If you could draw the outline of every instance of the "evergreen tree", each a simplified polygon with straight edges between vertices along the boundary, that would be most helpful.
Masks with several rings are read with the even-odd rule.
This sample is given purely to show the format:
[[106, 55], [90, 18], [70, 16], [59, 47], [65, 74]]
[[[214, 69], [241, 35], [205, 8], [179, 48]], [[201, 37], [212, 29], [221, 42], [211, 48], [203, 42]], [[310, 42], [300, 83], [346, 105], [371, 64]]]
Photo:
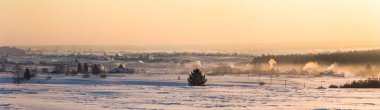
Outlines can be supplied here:
[[197, 68], [195, 69], [190, 73], [192, 74], [189, 74], [188, 83], [189, 86], [205, 86], [206, 81], [207, 83], [207, 78], [206, 80], [205, 75], [202, 74], [202, 71]]
[[84, 72], [83, 71], [83, 69], [81, 63], [78, 63], [77, 71], [80, 73]]
[[88, 65], [89, 64], [85, 63], [84, 62], [83, 71], [84, 75], [83, 73], [83, 78], [89, 78], [90, 76], [90, 74], [88, 72]]
[[25, 70], [24, 77], [26, 80], [30, 80], [31, 76], [32, 77], [30, 72], [28, 68]]
[[100, 67], [96, 64], [94, 64], [92, 68], [92, 74], [98, 74], [102, 71], [100, 71]]
[[84, 63], [83, 71], [84, 73], [88, 73], [88, 64], [86, 63]]

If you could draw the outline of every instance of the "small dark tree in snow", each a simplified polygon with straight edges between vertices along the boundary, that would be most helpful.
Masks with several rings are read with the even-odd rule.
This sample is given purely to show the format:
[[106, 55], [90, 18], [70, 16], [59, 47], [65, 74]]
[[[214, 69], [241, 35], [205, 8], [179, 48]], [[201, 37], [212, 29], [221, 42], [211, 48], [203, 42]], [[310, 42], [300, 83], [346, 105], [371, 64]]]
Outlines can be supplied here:
[[83, 73], [88, 73], [88, 65], [89, 64], [85, 63], [84, 62]]
[[101, 72], [100, 67], [96, 64], [94, 64], [92, 68], [92, 74], [99, 74]]
[[90, 74], [88, 72], [88, 64], [86, 63], [84, 63], [83, 70], [83, 78], [89, 78], [90, 76]]
[[192, 74], [189, 74], [188, 83], [189, 86], [205, 86], [206, 81], [207, 83], [207, 78], [206, 80], [205, 75], [202, 74], [202, 71], [197, 68], [195, 69], [190, 73]]
[[83, 71], [83, 69], [81, 63], [78, 63], [77, 72], [82, 73]]
[[28, 68], [25, 70], [24, 77], [26, 80], [30, 80], [30, 79], [32, 76]]

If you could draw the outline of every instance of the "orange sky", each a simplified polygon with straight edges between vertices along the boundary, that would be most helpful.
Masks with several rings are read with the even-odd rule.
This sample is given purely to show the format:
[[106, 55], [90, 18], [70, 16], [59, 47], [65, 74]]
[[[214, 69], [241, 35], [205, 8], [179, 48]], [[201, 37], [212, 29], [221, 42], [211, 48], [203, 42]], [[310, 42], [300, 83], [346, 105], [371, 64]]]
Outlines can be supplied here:
[[306, 46], [310, 43], [315, 46], [332, 45], [336, 42], [346, 46], [353, 44], [361, 46], [373, 45], [380, 46], [380, 0], [0, 0], [0, 45], [166, 45], [197, 44], [269, 44], [286, 45], [291, 44], [297, 47]]

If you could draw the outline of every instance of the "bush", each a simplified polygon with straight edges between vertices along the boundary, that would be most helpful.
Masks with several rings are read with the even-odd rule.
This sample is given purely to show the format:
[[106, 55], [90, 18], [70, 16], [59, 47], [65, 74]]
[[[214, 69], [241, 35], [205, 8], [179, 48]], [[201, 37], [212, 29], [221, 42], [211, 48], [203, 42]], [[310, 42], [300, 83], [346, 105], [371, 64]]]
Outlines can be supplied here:
[[203, 75], [201, 70], [197, 69], [194, 69], [189, 76], [188, 81], [188, 85], [191, 86], [205, 86], [205, 83], [207, 82], [207, 78], [206, 80], [205, 75]]
[[265, 85], [265, 84], [266, 83], [262, 82], [257, 83], [262, 86]]
[[329, 88], [340, 88], [336, 85], [330, 85]]
[[108, 76], [106, 74], [102, 74], [101, 73], [100, 78], [106, 78]]
[[317, 88], [315, 89], [327, 89], [325, 87], [321, 86]]
[[366, 80], [352, 81], [351, 83], [342, 85], [341, 88], [380, 88], [380, 79], [378, 78], [369, 78]]

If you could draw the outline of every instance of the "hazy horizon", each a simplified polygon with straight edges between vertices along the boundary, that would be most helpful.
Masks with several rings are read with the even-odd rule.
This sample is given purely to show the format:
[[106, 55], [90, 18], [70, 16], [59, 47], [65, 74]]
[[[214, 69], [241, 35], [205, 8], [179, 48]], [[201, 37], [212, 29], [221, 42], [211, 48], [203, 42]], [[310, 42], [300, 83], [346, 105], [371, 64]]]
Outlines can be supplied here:
[[[133, 45], [129, 44], [121, 45], [87, 45], [83, 44], [69, 45], [68, 44], [64, 45], [10, 45], [0, 45], [1, 46], [8, 46], [21, 48], [26, 49], [47, 49], [54, 50], [57, 48], [61, 50], [93, 50], [113, 52], [138, 52], [136, 53], [145, 52], [225, 52], [229, 53], [236, 52], [240, 53], [256, 55], [267, 54], [297, 54], [312, 53], [329, 52], [342, 51], [363, 50], [367, 50], [380, 49], [379, 42], [372, 41], [370, 42], [352, 42], [348, 43], [344, 42], [322, 42], [331, 45], [319, 45], [320, 42], [308, 43], [303, 42], [285, 43], [281, 43], [281, 45], [278, 43], [264, 43], [238, 44], [172, 44], [162, 45], [158, 44], [148, 45]], [[298, 46], [300, 44], [308, 44], [302, 47]]]
[[46, 45], [40, 46], [42, 45], [26, 46], [15, 46], [15, 47], [24, 49], [41, 50], [48, 50], [53, 51], [58, 50], [62, 52], [77, 51], [102, 51], [114, 53], [125, 52], [139, 53], [143, 53], [148, 52], [148, 53], [155, 52], [190, 52], [211, 53], [235, 53], [255, 55], [268, 54], [273, 54], [271, 55], [280, 54], [296, 54], [319, 53], [332, 52], [343, 51], [366, 50], [371, 50], [380, 49], [380, 47], [375, 46], [361, 47], [332, 47], [310, 48], [291, 48], [285, 47], [281, 48], [279, 47], [273, 48], [259, 47], [255, 47], [244, 45], [229, 45], [224, 45], [158, 45], [154, 46], [130, 45]]

